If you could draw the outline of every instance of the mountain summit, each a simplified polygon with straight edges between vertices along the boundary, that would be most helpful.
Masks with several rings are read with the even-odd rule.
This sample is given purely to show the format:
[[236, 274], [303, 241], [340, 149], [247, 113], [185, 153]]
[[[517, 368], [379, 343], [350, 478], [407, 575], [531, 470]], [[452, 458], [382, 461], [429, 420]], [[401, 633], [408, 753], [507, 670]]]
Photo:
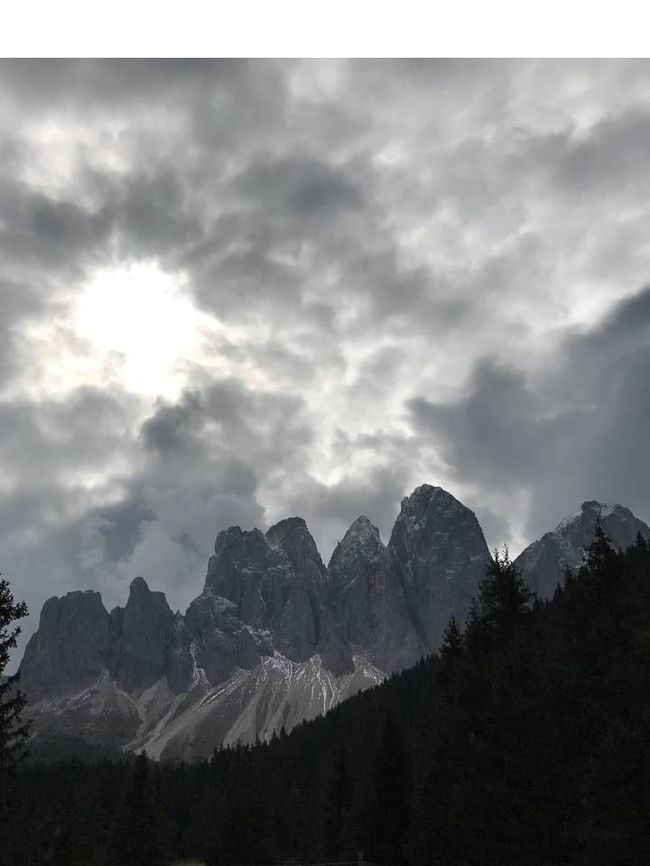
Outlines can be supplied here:
[[528, 546], [515, 561], [531, 588], [543, 599], [552, 595], [566, 568], [574, 570], [582, 566], [584, 550], [593, 539], [596, 523], [600, 521], [606, 534], [617, 548], [624, 550], [635, 542], [639, 532], [645, 537], [650, 539], [650, 527], [636, 516], [627, 508], [618, 504], [611, 506], [593, 500], [583, 502], [579, 510], [560, 522], [556, 528]]

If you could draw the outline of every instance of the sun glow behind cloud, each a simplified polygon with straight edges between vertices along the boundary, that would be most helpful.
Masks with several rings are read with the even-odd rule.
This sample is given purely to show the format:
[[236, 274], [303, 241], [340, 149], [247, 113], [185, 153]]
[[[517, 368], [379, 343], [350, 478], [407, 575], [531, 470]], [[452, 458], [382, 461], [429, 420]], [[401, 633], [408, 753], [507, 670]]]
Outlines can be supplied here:
[[165, 273], [155, 262], [140, 262], [98, 270], [84, 284], [62, 293], [51, 307], [49, 316], [26, 323], [21, 331], [21, 350], [25, 359], [23, 373], [0, 393], [0, 399], [62, 399], [79, 387], [114, 388], [138, 400], [146, 412], [156, 398], [175, 400], [200, 367], [212, 375], [227, 375], [231, 372], [229, 361], [218, 352], [219, 340], [239, 340], [238, 330], [223, 325], [216, 316], [203, 313], [193, 303], [182, 276]]
[[162, 271], [153, 262], [100, 271], [86, 287], [76, 303], [73, 315], [73, 325], [76, 335], [89, 343], [97, 357], [110, 367], [128, 390], [144, 395], [172, 398], [178, 394], [184, 383], [183, 365], [195, 361], [208, 330], [214, 329], [217, 322], [196, 309], [182, 290], [182, 281]]

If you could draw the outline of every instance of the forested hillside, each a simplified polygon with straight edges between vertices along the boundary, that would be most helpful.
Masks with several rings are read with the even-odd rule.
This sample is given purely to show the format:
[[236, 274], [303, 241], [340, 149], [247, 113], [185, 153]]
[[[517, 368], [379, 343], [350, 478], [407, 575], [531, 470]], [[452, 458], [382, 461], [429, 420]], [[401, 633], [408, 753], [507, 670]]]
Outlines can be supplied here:
[[3, 859], [19, 864], [158, 864], [183, 856], [202, 856], [210, 866], [355, 859], [360, 850], [368, 860], [388, 866], [510, 864], [540, 866], [555, 864], [630, 864], [647, 862], [650, 832], [650, 549], [642, 537], [623, 554], [612, 549], [599, 525], [584, 566], [547, 602], [536, 602], [507, 556], [496, 559], [489, 567], [464, 629], [450, 621], [440, 653], [269, 743], [218, 752], [208, 764], [154, 764], [143, 758], [128, 762], [25, 764], [14, 781], [12, 813], [2, 822]]

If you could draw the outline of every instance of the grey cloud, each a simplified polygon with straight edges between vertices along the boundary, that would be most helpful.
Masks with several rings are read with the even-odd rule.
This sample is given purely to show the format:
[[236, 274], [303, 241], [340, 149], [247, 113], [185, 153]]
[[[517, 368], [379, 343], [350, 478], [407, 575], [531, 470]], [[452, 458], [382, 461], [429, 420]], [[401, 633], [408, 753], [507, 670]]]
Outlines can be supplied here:
[[569, 192], [576, 191], [589, 196], [600, 195], [612, 188], [618, 196], [629, 186], [635, 187], [635, 196], [645, 189], [650, 179], [648, 168], [648, 159], [650, 155], [650, 113], [647, 108], [643, 111], [635, 110], [626, 112], [614, 117], [606, 117], [592, 127], [586, 134], [566, 137], [562, 143], [562, 149], [555, 164], [556, 181], [559, 187]]
[[201, 85], [224, 86], [235, 81], [247, 71], [245, 65], [235, 60], [206, 61], [189, 59], [179, 59], [174, 61], [129, 59], [125, 60], [24, 60], [0, 61], [0, 84], [6, 92], [33, 110], [51, 106], [53, 102], [61, 104], [78, 103], [95, 107], [98, 103], [112, 107], [122, 104], [141, 103], [163, 95], [176, 96], [178, 90]]
[[284, 455], [291, 454], [297, 457], [312, 443], [313, 432], [304, 415], [304, 408], [301, 399], [287, 395], [251, 391], [236, 380], [214, 382], [202, 391], [186, 391], [179, 402], [173, 405], [162, 403], [151, 417], [143, 424], [142, 433], [145, 444], [166, 454], [200, 448], [236, 449], [236, 453], [270, 468], [275, 460], [280, 461]]
[[609, 312], [604, 321], [592, 330], [583, 341], [586, 345], [598, 347], [600, 344], [617, 342], [624, 348], [629, 346], [630, 339], [634, 343], [640, 338], [647, 337], [647, 331], [650, 324], [650, 285], [647, 285], [630, 297], [620, 302]]
[[12, 378], [14, 374], [22, 368], [24, 362], [20, 355], [20, 329], [30, 320], [37, 317], [43, 310], [46, 305], [46, 301], [34, 288], [28, 284], [2, 279], [0, 283], [0, 384]]
[[124, 501], [99, 508], [90, 516], [99, 520], [99, 531], [103, 538], [107, 558], [110, 563], [125, 559], [132, 554], [138, 542], [142, 537], [142, 524], [155, 520], [155, 515], [147, 506], [143, 499], [132, 497]]
[[294, 156], [290, 159], [284, 158], [271, 160], [267, 157], [248, 166], [239, 183], [243, 193], [253, 198], [262, 197], [276, 203], [280, 213], [285, 212], [300, 220], [313, 215], [330, 218], [342, 210], [363, 208], [362, 192], [343, 171], [335, 169], [324, 161]]
[[[224, 358], [228, 359], [240, 369], [251, 364], [263, 371], [276, 387], [287, 389], [306, 388], [324, 375], [340, 375], [345, 372], [346, 362], [336, 340], [336, 331], [332, 324], [332, 316], [326, 311], [316, 309], [313, 314], [305, 313], [301, 317], [309, 336], [302, 338], [294, 332], [295, 349], [290, 348], [281, 336], [258, 341], [252, 339], [245, 343], [233, 343], [222, 341], [215, 345], [215, 350]], [[292, 314], [289, 310], [287, 314], [292, 321]]]
[[23, 488], [29, 485], [64, 478], [70, 472], [80, 473], [100, 469], [109, 453], [123, 445], [135, 399], [107, 390], [101, 391], [94, 387], [79, 387], [64, 399], [26, 400], [0, 403], [0, 425], [4, 433], [0, 444], [0, 453], [6, 469], [5, 476], [14, 479], [17, 486]]
[[[240, 211], [221, 216], [212, 233], [212, 240], [203, 245], [203, 262], [195, 260], [191, 251], [183, 264], [195, 269], [199, 301], [220, 313], [231, 308], [235, 294], [279, 314], [295, 315], [306, 302], [312, 281], [320, 289], [319, 276], [332, 274], [333, 288], [321, 287], [329, 301], [332, 291], [342, 312], [355, 311], [347, 326], [351, 331], [384, 325], [402, 332], [409, 328], [441, 329], [462, 319], [468, 311], [468, 301], [453, 296], [453, 288], [427, 267], [413, 263], [401, 253], [391, 232], [383, 225], [372, 172], [354, 162], [334, 168], [322, 160], [307, 159], [299, 152], [290, 161], [283, 157], [250, 164], [237, 182], [246, 199], [238, 204]], [[234, 244], [236, 249], [222, 253]]]
[[96, 251], [98, 246], [108, 239], [111, 223], [109, 215], [103, 210], [92, 212], [69, 200], [56, 200], [22, 183], [5, 179], [0, 182], [0, 253], [5, 261], [23, 270], [28, 266], [36, 268], [60, 268], [71, 272]]
[[56, 269], [69, 273], [79, 272], [82, 265], [86, 270], [93, 263], [105, 263], [114, 253], [110, 244], [117, 241], [122, 256], [137, 258], [158, 257], [162, 259], [179, 258], [184, 247], [191, 240], [194, 244], [201, 235], [201, 227], [197, 217], [185, 202], [185, 188], [171, 166], [130, 174], [127, 180], [110, 176], [99, 178], [91, 171], [84, 173], [84, 190], [98, 202], [94, 207], [80, 204], [72, 198], [55, 198], [25, 184], [4, 178], [0, 186], [0, 219], [4, 224], [0, 230], [0, 252], [6, 263], [23, 271], [29, 266], [48, 269], [48, 276]]
[[181, 404], [160, 406], [152, 417], [147, 419], [142, 427], [142, 436], [146, 446], [162, 452], [179, 450], [185, 446], [187, 441], [192, 434], [192, 430], [196, 414], [201, 411], [201, 404], [198, 395], [188, 393]]
[[464, 395], [451, 403], [435, 403], [417, 397], [408, 403], [417, 428], [426, 430], [440, 442], [445, 458], [461, 472], [474, 480], [488, 483], [509, 485], [513, 483], [523, 484], [534, 478], [544, 457], [553, 446], [553, 442], [575, 419], [565, 416], [544, 418], [547, 407], [540, 404], [524, 373], [499, 363], [493, 358], [486, 358], [476, 365]]
[[171, 165], [155, 164], [147, 171], [130, 174], [128, 178], [119, 180], [105, 190], [112, 225], [119, 239], [120, 246], [126, 256], [142, 257], [157, 256], [164, 260], [178, 255], [190, 241], [194, 244], [202, 234], [202, 228], [197, 215], [192, 210], [183, 181]]

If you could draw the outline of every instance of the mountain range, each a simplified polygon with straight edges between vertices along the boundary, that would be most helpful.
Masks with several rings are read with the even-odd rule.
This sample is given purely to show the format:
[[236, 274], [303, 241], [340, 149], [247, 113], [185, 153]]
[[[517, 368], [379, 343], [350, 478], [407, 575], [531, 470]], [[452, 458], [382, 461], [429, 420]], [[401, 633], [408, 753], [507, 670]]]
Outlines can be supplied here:
[[[464, 620], [491, 556], [475, 514], [442, 488], [424, 484], [403, 500], [387, 546], [383, 544], [377, 528], [364, 515], [352, 523], [325, 566], [304, 520], [296, 516], [281, 521], [265, 532], [231, 527], [219, 533], [208, 566], [203, 590], [183, 614], [171, 610], [163, 593], [150, 590], [143, 577], [134, 578], [126, 605], [107, 612], [97, 591], [77, 591], [47, 600], [42, 610], [38, 629], [28, 642], [20, 667], [21, 687], [27, 695], [35, 745], [73, 738], [91, 746], [140, 751], [161, 759], [205, 757], [219, 746], [265, 738], [327, 711], [338, 703], [437, 650], [450, 617]], [[585, 546], [590, 542], [598, 519], [615, 545], [624, 549], [641, 533], [650, 539], [650, 528], [625, 508], [591, 501], [522, 552], [516, 562], [533, 590], [542, 598], [552, 595], [566, 568], [577, 569]]]

